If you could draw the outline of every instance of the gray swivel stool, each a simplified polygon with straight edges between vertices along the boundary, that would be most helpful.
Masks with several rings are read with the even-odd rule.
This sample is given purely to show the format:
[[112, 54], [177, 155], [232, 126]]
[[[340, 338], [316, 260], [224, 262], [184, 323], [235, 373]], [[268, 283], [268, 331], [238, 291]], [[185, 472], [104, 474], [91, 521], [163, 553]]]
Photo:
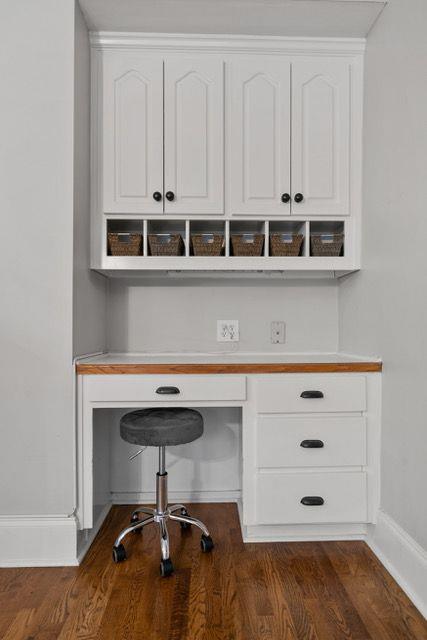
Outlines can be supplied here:
[[[168, 520], [179, 522], [183, 530], [195, 525], [202, 531], [201, 546], [203, 552], [208, 552], [212, 550], [214, 545], [207, 528], [202, 522], [194, 518], [190, 517], [185, 506], [181, 504], [168, 506], [167, 472], [165, 470], [165, 447], [188, 443], [200, 437], [203, 433], [203, 419], [200, 413], [194, 410], [183, 408], [151, 408], [130, 412], [122, 417], [120, 423], [120, 432], [122, 439], [130, 443], [140, 445], [144, 447], [155, 446], [159, 448], [159, 470], [156, 475], [156, 508], [141, 507], [134, 511], [131, 517], [130, 525], [119, 534], [113, 546], [113, 558], [115, 562], [120, 562], [126, 559], [126, 552], [122, 542], [127, 535], [132, 532], [142, 532], [144, 527], [154, 522], [158, 524], [160, 535], [161, 557], [160, 572], [162, 576], [169, 576], [173, 571], [173, 567], [169, 553], [169, 538], [166, 524]], [[145, 514], [149, 516], [141, 520], [138, 514]]]

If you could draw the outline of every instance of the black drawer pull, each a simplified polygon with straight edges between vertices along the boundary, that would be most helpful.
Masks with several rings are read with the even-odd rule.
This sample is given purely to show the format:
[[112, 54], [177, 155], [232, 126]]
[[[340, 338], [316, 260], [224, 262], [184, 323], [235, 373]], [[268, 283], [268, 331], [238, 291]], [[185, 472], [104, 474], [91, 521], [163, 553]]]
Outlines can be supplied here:
[[301, 499], [301, 504], [305, 505], [306, 506], [320, 506], [324, 504], [324, 500], [322, 497], [318, 496], [306, 496]]
[[177, 387], [171, 386], [163, 386], [156, 389], [156, 393], [162, 395], [175, 395], [180, 393], [180, 391]]
[[306, 390], [301, 393], [300, 397], [306, 399], [319, 398], [323, 398], [324, 396], [323, 392], [322, 391], [314, 390]]
[[313, 448], [321, 448], [325, 447], [323, 441], [314, 439], [306, 439], [308, 440], [304, 440], [300, 443], [300, 447], [308, 449]]

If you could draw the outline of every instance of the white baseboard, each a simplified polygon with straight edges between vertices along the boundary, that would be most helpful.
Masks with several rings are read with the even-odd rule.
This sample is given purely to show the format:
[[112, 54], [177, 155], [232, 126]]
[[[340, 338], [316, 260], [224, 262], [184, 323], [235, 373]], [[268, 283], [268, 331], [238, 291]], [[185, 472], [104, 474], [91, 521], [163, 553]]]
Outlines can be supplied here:
[[369, 528], [367, 542], [372, 550], [423, 616], [427, 618], [427, 552], [403, 529], [388, 515], [380, 509], [376, 525]]
[[22, 516], [1, 516], [0, 521], [0, 567], [39, 567], [62, 566], [74, 566], [78, 564], [76, 556], [77, 532], [77, 524], [74, 516], [54, 516], [44, 517]]
[[345, 540], [366, 540], [367, 524], [350, 523], [348, 524], [325, 524], [273, 525], [252, 525], [243, 527], [243, 536], [244, 542], [281, 542], [304, 541], [322, 541]]
[[[189, 492], [169, 491], [168, 498], [169, 504], [178, 503], [215, 503], [236, 502], [241, 499], [241, 490], [215, 491], [199, 491]], [[112, 500], [113, 504], [153, 504], [155, 501], [155, 492], [112, 492]]]

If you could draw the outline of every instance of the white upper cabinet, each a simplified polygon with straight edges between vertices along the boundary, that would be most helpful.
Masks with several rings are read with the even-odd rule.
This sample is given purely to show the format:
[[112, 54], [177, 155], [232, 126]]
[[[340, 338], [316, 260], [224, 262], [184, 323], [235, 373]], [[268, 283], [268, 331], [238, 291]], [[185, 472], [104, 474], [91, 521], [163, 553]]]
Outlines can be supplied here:
[[164, 100], [164, 141], [165, 147], [164, 170], [165, 213], [171, 214], [194, 213], [224, 214], [224, 129], [223, 60], [216, 57], [200, 56], [193, 58], [174, 56], [165, 58]]
[[303, 60], [296, 60], [292, 64], [292, 213], [298, 215], [349, 215], [350, 208], [350, 63], [342, 59], [317, 57]]
[[236, 58], [229, 63], [228, 70], [228, 158], [227, 183], [229, 192], [228, 209], [231, 214], [285, 215], [290, 213], [290, 201], [289, 196], [291, 192], [290, 175], [290, 64], [286, 59], [267, 56]]
[[295, 60], [291, 63], [285, 58], [257, 56], [253, 58], [238, 58], [230, 62], [228, 78], [228, 98], [229, 118], [228, 139], [228, 183], [229, 193], [228, 208], [230, 214], [285, 215], [348, 215], [350, 211], [350, 64], [345, 60], [318, 57]]
[[104, 53], [101, 84], [102, 88], [102, 123], [103, 164], [102, 177], [103, 211], [107, 213], [163, 213], [163, 200], [154, 200], [153, 193], [163, 193], [163, 61], [161, 57], [152, 57], [142, 56], [138, 53], [114, 51]]
[[[360, 268], [364, 42], [351, 39], [314, 39], [199, 36], [92, 33], [92, 110], [91, 163], [92, 267], [110, 272], [121, 271], [217, 270], [222, 271], [328, 271], [338, 275]], [[156, 234], [158, 243], [169, 244], [157, 254], [154, 244]]]

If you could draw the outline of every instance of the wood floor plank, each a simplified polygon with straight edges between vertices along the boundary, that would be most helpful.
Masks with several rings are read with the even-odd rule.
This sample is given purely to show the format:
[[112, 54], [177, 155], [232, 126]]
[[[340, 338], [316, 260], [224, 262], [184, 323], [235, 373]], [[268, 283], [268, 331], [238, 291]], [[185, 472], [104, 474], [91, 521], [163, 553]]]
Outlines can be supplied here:
[[[339, 542], [333, 547], [324, 546], [333, 565], [339, 567], [341, 581], [349, 594], [371, 634], [373, 638], [385, 636], [391, 640], [427, 640], [427, 623], [387, 571], [365, 543], [359, 543]], [[349, 568], [348, 572], [342, 572], [343, 562], [347, 562]]]
[[160, 548], [156, 526], [148, 527], [142, 536], [134, 535], [125, 541], [128, 554], [127, 561], [116, 566], [111, 559], [111, 547], [118, 532], [127, 525], [132, 510], [130, 506], [114, 507], [80, 567], [13, 569], [0, 570], [0, 639], [5, 640], [427, 640], [427, 623], [367, 546], [362, 541], [270, 543], [243, 544], [236, 506], [232, 504], [189, 504], [189, 511], [208, 525], [216, 546], [211, 554], [201, 554], [199, 532], [192, 530], [183, 533], [175, 523], [170, 524], [170, 546], [176, 574], [164, 580], [159, 575]]
[[5, 633], [2, 638], [2, 640], [17, 640], [18, 638], [22, 639], [30, 637], [28, 631], [31, 626], [33, 617], [35, 613], [35, 610], [30, 608], [23, 608], [18, 611], [15, 617], [11, 622]]
[[269, 582], [273, 583], [278, 591], [278, 597], [287, 604], [287, 610], [291, 618], [293, 631], [297, 638], [305, 638], [308, 640], [320, 640], [316, 632], [314, 621], [310, 613], [304, 604], [304, 596], [299, 586], [286, 558], [280, 545], [274, 544], [267, 552], [266, 557], [271, 566], [271, 571], [269, 574]]
[[326, 605], [322, 611], [336, 629], [338, 640], [341, 638], [351, 638], [355, 640], [370, 640], [371, 637], [359, 614], [357, 609], [349, 597], [347, 592], [339, 576], [335, 570], [327, 554], [323, 543], [320, 543], [316, 548], [316, 555], [315, 559], [319, 568], [319, 574], [325, 587], [327, 596], [325, 597]]

